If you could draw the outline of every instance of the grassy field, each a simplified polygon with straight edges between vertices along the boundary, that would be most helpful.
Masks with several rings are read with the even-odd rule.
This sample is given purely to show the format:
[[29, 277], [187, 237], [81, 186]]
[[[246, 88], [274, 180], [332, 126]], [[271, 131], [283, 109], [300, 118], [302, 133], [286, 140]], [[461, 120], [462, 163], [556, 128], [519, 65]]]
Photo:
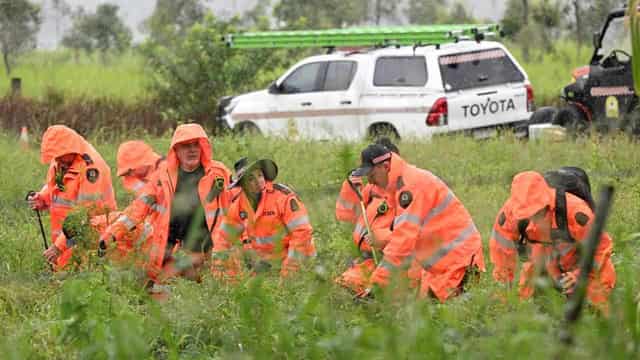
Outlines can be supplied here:
[[[488, 238], [496, 213], [506, 198], [513, 174], [526, 169], [545, 170], [565, 165], [582, 166], [589, 172], [594, 189], [606, 183], [616, 186], [615, 205], [607, 227], [615, 242], [614, 260], [619, 280], [613, 295], [610, 319], [587, 313], [576, 329], [576, 345], [567, 348], [558, 343], [558, 329], [563, 311], [563, 298], [551, 289], [530, 301], [519, 302], [515, 289], [506, 289], [494, 283], [488, 273], [466, 294], [446, 304], [408, 299], [379, 299], [369, 304], [356, 304], [349, 293], [335, 285], [332, 279], [343, 270], [346, 260], [354, 255], [349, 226], [335, 222], [333, 213], [336, 195], [344, 174], [356, 164], [361, 144], [293, 142], [289, 140], [214, 138], [214, 156], [229, 166], [240, 156], [250, 154], [272, 157], [280, 166], [279, 181], [295, 186], [309, 210], [319, 254], [314, 264], [283, 284], [276, 275], [267, 275], [232, 286], [219, 284], [207, 276], [202, 284], [179, 280], [172, 284], [172, 298], [161, 307], [145, 296], [129, 271], [108, 266], [101, 272], [83, 272], [63, 279], [51, 277], [41, 259], [42, 243], [34, 214], [23, 205], [26, 191], [40, 187], [47, 168], [38, 162], [38, 151], [21, 152], [13, 137], [1, 135], [0, 140], [0, 325], [0, 351], [3, 359], [69, 359], [178, 358], [389, 359], [438, 359], [442, 358], [475, 359], [630, 359], [639, 357], [640, 323], [635, 297], [640, 290], [638, 261], [640, 222], [640, 153], [637, 145], [623, 138], [591, 139], [567, 143], [520, 142], [508, 137], [480, 142], [464, 138], [435, 139], [432, 143], [403, 142], [399, 148], [408, 160], [441, 176], [468, 208], [481, 231], [487, 256]], [[92, 139], [94, 144], [113, 167], [117, 145]], [[160, 153], [167, 150], [169, 138], [146, 138]], [[120, 207], [125, 206], [127, 198], [118, 181], [116, 187]]]
[[[119, 56], [114, 56], [105, 64], [99, 60], [99, 56], [91, 56], [81, 55], [76, 59], [72, 52], [66, 51], [49, 51], [32, 53], [21, 58], [18, 65], [12, 72], [10, 78], [17, 77], [22, 78], [23, 95], [29, 97], [44, 98], [52, 91], [61, 92], [67, 97], [113, 97], [131, 102], [147, 96], [146, 89], [146, 77], [144, 71], [144, 62], [142, 57], [129, 53]], [[0, 93], [4, 94], [10, 89], [10, 80], [3, 69], [0, 73]]]
[[[77, 62], [72, 53], [66, 51], [34, 53], [23, 57], [11, 77], [21, 77], [23, 81], [23, 94], [28, 97], [43, 98], [53, 89], [64, 94], [68, 97], [113, 97], [133, 102], [140, 98], [148, 97], [143, 57], [129, 53], [120, 57], [114, 57], [106, 66], [96, 57], [81, 56]], [[541, 105], [556, 101], [562, 87], [569, 83], [573, 68], [587, 64], [591, 54], [591, 49], [583, 47], [579, 53], [575, 44], [568, 42], [558, 42], [554, 53], [543, 54], [533, 50], [529, 63], [522, 61], [521, 50], [516, 44], [506, 44], [527, 72], [534, 87], [537, 103]], [[10, 81], [4, 72], [0, 72], [0, 95], [8, 92]]]

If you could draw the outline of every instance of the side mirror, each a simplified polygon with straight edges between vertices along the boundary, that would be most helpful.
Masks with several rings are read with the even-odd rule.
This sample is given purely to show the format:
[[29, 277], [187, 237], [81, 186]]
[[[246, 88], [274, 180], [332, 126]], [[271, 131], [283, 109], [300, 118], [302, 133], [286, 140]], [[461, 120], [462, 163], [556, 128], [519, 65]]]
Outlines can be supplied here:
[[599, 49], [601, 46], [601, 39], [600, 41], [601, 36], [600, 32], [594, 32], [592, 40], [594, 48], [595, 49]]
[[272, 82], [268, 89], [268, 92], [271, 94], [277, 94], [281, 93], [281, 87], [277, 85], [276, 81]]

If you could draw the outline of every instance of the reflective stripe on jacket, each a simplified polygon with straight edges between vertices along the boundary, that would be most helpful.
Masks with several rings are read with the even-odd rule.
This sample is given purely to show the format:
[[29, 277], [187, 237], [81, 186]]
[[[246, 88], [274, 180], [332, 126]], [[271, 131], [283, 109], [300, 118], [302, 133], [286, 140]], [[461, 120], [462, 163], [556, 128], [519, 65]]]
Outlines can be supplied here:
[[384, 251], [384, 257], [372, 276], [372, 282], [386, 286], [393, 270], [409, 267], [414, 258], [422, 267], [423, 271], [421, 289], [421, 295], [425, 296], [431, 292], [441, 301], [446, 300], [459, 286], [468, 268], [474, 265], [484, 272], [484, 265], [481, 238], [469, 213], [449, 188], [438, 178], [429, 172], [410, 165], [397, 155], [392, 154], [387, 192], [393, 200], [392, 206], [395, 214], [390, 241]]

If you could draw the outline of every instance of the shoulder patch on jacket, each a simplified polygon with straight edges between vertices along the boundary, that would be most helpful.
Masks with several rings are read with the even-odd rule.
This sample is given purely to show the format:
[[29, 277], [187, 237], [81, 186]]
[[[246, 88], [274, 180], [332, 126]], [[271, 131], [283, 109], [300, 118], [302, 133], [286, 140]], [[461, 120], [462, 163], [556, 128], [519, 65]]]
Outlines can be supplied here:
[[91, 168], [86, 171], [86, 177], [88, 181], [92, 183], [96, 183], [99, 177], [99, 171], [95, 168]]
[[377, 214], [381, 216], [385, 214], [386, 214], [389, 209], [388, 205], [386, 201], [384, 201], [378, 206], [377, 210]]
[[413, 199], [412, 194], [410, 191], [404, 191], [400, 194], [399, 198], [399, 202], [398, 202], [401, 207], [406, 209], [411, 203]]
[[290, 201], [290, 207], [292, 212], [295, 212], [299, 210], [299, 205], [295, 198], [291, 198]]
[[504, 226], [504, 225], [506, 221], [506, 216], [504, 212], [501, 212], [498, 219], [498, 222], [500, 226]]
[[287, 186], [283, 184], [278, 183], [274, 183], [273, 186], [273, 188], [287, 195], [293, 193], [293, 190]]
[[87, 166], [89, 166], [93, 164], [94, 162], [90, 156], [91, 155], [84, 153], [86, 154], [82, 154], [82, 158], [85, 162]]
[[589, 216], [581, 212], [577, 212], [575, 216], [575, 219], [578, 224], [582, 226], [584, 226], [590, 221]]

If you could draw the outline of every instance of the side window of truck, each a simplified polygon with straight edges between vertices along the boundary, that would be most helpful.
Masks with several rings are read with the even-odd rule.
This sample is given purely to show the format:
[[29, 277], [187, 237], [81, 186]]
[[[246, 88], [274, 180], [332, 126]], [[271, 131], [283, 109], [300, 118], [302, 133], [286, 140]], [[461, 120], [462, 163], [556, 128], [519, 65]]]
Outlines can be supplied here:
[[357, 63], [354, 61], [330, 61], [327, 67], [323, 90], [326, 91], [344, 91], [349, 89], [355, 75], [357, 68]]
[[280, 84], [281, 94], [291, 94], [318, 91], [319, 87], [321, 71], [326, 63], [322, 62], [316, 62], [303, 65], [295, 70]]
[[428, 77], [427, 72], [426, 61], [424, 56], [399, 56], [397, 57], [382, 57], [378, 58], [375, 65], [374, 80], [374, 86], [385, 87], [421, 87], [426, 85]]

